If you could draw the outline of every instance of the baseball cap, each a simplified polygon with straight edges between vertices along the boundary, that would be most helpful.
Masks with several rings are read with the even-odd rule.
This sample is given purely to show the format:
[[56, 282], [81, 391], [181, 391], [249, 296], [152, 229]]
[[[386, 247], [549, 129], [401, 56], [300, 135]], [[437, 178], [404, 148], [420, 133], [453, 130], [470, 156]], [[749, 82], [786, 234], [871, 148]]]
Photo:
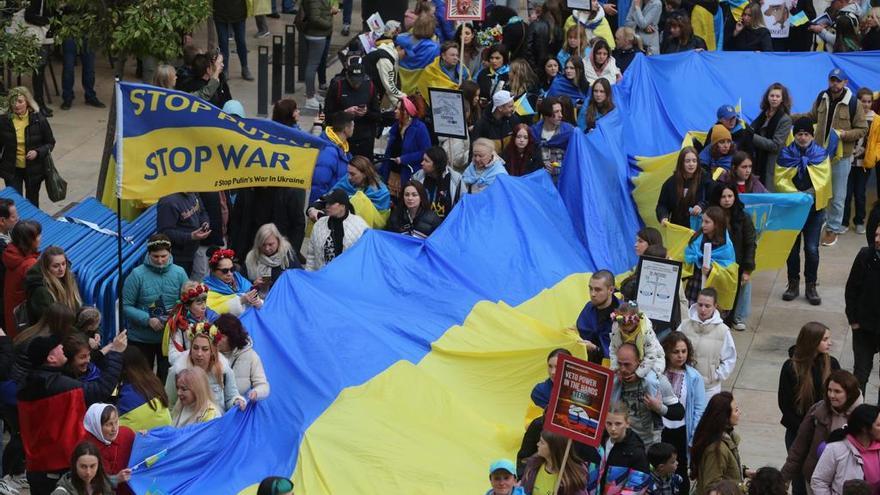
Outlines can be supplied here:
[[842, 81], [844, 80], [848, 80], [846, 73], [842, 69], [838, 68], [834, 68], [829, 72], [828, 79], [837, 79]]
[[493, 112], [498, 108], [514, 100], [510, 92], [505, 90], [501, 90], [496, 92], [493, 96], [493, 105], [492, 110]]
[[736, 116], [736, 111], [733, 105], [724, 105], [719, 107], [716, 114], [718, 120], [726, 120]]
[[516, 470], [515, 466], [513, 462], [507, 459], [500, 459], [491, 463], [489, 470], [490, 475], [499, 470], [504, 470], [516, 477]]

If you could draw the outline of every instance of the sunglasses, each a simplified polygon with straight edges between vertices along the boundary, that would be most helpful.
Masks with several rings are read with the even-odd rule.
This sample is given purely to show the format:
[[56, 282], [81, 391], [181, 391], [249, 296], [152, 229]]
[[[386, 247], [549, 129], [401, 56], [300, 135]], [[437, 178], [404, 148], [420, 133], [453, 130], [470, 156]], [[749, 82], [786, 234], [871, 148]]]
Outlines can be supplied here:
[[217, 268], [216, 270], [224, 274], [228, 274], [235, 271], [235, 268], [233, 267], [229, 267], [231, 268]]

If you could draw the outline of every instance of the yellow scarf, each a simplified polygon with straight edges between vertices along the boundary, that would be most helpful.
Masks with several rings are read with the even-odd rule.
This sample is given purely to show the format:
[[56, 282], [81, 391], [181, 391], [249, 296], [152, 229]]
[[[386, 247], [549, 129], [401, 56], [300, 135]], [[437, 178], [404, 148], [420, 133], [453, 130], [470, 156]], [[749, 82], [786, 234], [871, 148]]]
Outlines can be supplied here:
[[621, 327], [619, 331], [622, 343], [629, 343], [634, 345], [637, 349], [639, 355], [639, 359], [643, 358], [645, 350], [644, 348], [645, 344], [645, 316], [640, 314], [641, 318], [638, 327], [631, 333], [625, 333]]
[[330, 140], [332, 142], [342, 149], [345, 153], [349, 152], [349, 144], [346, 139], [344, 142], [334, 131], [332, 127], [327, 127], [325, 130], [326, 135]]

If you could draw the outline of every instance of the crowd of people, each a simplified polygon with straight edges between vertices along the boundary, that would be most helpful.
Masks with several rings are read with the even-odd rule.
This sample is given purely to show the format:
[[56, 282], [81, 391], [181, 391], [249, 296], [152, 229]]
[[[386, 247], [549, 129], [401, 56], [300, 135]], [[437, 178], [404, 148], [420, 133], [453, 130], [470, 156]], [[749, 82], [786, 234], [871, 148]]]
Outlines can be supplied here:
[[[570, 10], [559, 0], [528, 2], [527, 16], [500, 2], [489, 3], [484, 22], [454, 24], [446, 19], [443, 0], [420, 1], [385, 24], [372, 50], [354, 38], [340, 54], [342, 72], [327, 81], [328, 51], [339, 4], [332, 0], [306, 0], [297, 7], [284, 3], [283, 13], [295, 13], [305, 38], [305, 109], [319, 113], [312, 131], [326, 142], [316, 162], [310, 190], [258, 187], [212, 192], [170, 194], [158, 200], [156, 232], [148, 240], [144, 260], [126, 277], [122, 298], [125, 327], [109, 344], [101, 341], [101, 314], [84, 303], [69, 258], [59, 246], [42, 246], [40, 222], [19, 219], [14, 201], [0, 198], [0, 245], [4, 331], [0, 332], [0, 413], [10, 437], [4, 449], [0, 495], [28, 488], [34, 495], [130, 493], [131, 452], [136, 433], [160, 426], [182, 427], [203, 423], [269, 397], [270, 385], [251, 336], [238, 316], [259, 310], [284, 270], [320, 270], [357, 243], [369, 228], [423, 239], [430, 237], [466, 194], [480, 194], [501, 175], [520, 176], [543, 170], [556, 183], [574, 130], [590, 133], [614, 107], [614, 89], [636, 56], [709, 49], [717, 44], [705, 16], [722, 18], [724, 51], [854, 51], [880, 48], [880, 7], [869, 1], [833, 0], [824, 12], [829, 22], [768, 30], [760, 2], [734, 8], [729, 3], [634, 0], [628, 12], [618, 12], [616, 3], [593, 1], [591, 11]], [[601, 446], [575, 444], [564, 464], [565, 438], [543, 429], [543, 416], [529, 423], [515, 462], [501, 459], [489, 465], [490, 494], [548, 494], [561, 479], [561, 493], [582, 495], [628, 490], [664, 495], [783, 495], [789, 482], [794, 495], [861, 495], [880, 491], [880, 408], [863, 403], [878, 343], [880, 268], [880, 206], [866, 212], [866, 183], [880, 153], [880, 103], [869, 88], [855, 88], [841, 69], [834, 69], [807, 113], [794, 115], [788, 88], [777, 82], [766, 88], [757, 119], [747, 124], [732, 104], [722, 101], [706, 137], [680, 149], [673, 174], [662, 184], [655, 216], [662, 228], [685, 227], [695, 231], [684, 253], [684, 275], [671, 321], [650, 320], [638, 309], [638, 276], [616, 282], [610, 270], [595, 271], [589, 282], [590, 299], [574, 324], [589, 359], [616, 372]], [[851, 227], [868, 241], [856, 257], [846, 287], [846, 315], [853, 331], [854, 370], [850, 374], [831, 355], [831, 331], [820, 322], [805, 324], [780, 371], [779, 404], [788, 455], [782, 468], [747, 469], [739, 455], [739, 405], [722, 386], [735, 367], [738, 354], [730, 330], [746, 330], [757, 247], [756, 228], [739, 195], [769, 192], [808, 193], [814, 203], [788, 257], [786, 302], [800, 296], [801, 249], [807, 301], [818, 306], [819, 245], [831, 246]], [[193, 94], [236, 116], [247, 115], [228, 87], [229, 40], [235, 40], [242, 78], [250, 81], [242, 0], [213, 0], [218, 49], [200, 49], [187, 37], [177, 66], [145, 61], [145, 76], [156, 85]], [[54, 140], [40, 86], [33, 96], [24, 86], [9, 91], [9, 112], [0, 119], [0, 176], [36, 206]], [[467, 128], [464, 137], [437, 137], [424, 84], [407, 71], [436, 73], [441, 85], [462, 91]], [[93, 91], [94, 52], [66, 40], [63, 110], [72, 106], [74, 59], [81, 54], [86, 104], [103, 106]], [[648, 226], [636, 234], [635, 255], [667, 258], [661, 232]], [[571, 351], [556, 348], [547, 358], [549, 378], [535, 386], [531, 398], [537, 408], [547, 408], [558, 356]], [[300, 106], [290, 98], [274, 103], [272, 121], [300, 130]], [[259, 494], [293, 493], [291, 480], [272, 476], [260, 483]], [[782, 6], [788, 16], [821, 17], [811, 1]], [[342, 1], [343, 37], [351, 32], [352, 0]], [[258, 16], [258, 37], [268, 32], [265, 16]]]

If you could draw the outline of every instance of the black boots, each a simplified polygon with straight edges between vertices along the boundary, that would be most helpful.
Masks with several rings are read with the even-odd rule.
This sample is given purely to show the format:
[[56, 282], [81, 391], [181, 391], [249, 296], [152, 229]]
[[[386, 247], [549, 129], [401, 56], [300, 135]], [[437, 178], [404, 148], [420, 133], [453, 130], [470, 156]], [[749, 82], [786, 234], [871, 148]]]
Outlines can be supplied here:
[[798, 297], [799, 293], [799, 279], [789, 279], [787, 288], [783, 294], [781, 298], [785, 301], [791, 301]]
[[807, 282], [805, 289], [805, 296], [811, 305], [821, 305], [821, 299], [816, 290], [816, 282], [811, 283]]

